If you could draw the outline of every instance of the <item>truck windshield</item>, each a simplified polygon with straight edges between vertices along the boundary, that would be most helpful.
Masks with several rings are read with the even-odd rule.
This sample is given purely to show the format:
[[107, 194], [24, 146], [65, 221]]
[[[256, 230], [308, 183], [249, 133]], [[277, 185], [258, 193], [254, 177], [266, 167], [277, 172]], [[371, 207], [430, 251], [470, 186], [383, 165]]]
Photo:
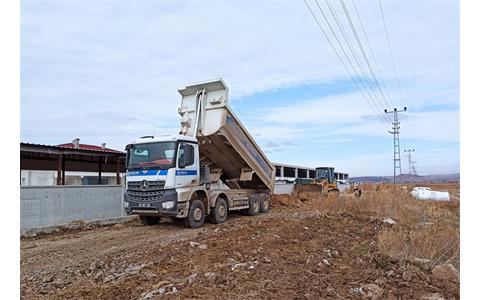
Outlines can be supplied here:
[[166, 169], [170, 168], [174, 166], [174, 160], [176, 148], [176, 142], [162, 142], [158, 143], [138, 144], [133, 144], [128, 150], [128, 162], [127, 169], [141, 168], [146, 169], [150, 168], [161, 169]]

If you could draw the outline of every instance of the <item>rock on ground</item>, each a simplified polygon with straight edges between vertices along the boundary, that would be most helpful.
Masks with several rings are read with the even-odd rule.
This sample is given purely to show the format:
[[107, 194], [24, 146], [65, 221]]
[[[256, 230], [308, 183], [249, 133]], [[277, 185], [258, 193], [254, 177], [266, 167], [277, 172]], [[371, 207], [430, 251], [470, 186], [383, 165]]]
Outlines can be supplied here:
[[438, 265], [433, 268], [432, 273], [432, 281], [434, 285], [440, 286], [446, 284], [457, 284], [459, 280], [459, 274], [457, 269], [451, 264], [441, 264], [443, 265]]
[[445, 300], [441, 294], [437, 293], [430, 293], [425, 295], [420, 298], [422, 300]]
[[435, 266], [432, 270], [432, 284], [438, 287], [440, 287], [447, 291], [449, 291], [456, 295], [460, 294], [459, 293], [459, 273], [457, 269], [451, 264], [444, 264]]
[[365, 284], [360, 288], [360, 292], [363, 298], [369, 299], [373, 300], [380, 299], [383, 293], [383, 289], [378, 286], [379, 285], [373, 284]]
[[383, 218], [383, 223], [391, 225], [393, 225], [397, 224], [397, 222], [391, 218], [385, 218], [384, 220]]

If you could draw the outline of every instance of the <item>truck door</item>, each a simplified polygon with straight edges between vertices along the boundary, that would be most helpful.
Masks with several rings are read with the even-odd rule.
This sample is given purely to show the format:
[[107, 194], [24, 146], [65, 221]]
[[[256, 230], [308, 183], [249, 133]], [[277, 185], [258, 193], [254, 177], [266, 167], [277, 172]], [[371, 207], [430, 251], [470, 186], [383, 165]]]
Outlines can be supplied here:
[[192, 143], [182, 142], [178, 145], [177, 165], [175, 175], [175, 187], [182, 187], [198, 185], [199, 181], [199, 174], [198, 170], [199, 164], [198, 145]]

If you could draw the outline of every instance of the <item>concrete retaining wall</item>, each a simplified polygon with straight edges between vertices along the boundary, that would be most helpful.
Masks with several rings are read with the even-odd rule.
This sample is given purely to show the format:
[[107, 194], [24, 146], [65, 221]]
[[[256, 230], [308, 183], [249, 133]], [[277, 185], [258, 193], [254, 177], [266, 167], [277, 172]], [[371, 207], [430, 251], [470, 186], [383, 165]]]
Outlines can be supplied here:
[[291, 183], [276, 183], [274, 189], [274, 194], [289, 194], [293, 193], [295, 186], [295, 184]]
[[350, 187], [350, 184], [337, 184], [338, 188], [340, 192], [347, 192]]
[[[292, 194], [295, 190], [295, 184], [291, 183], [276, 182], [274, 190], [274, 194]], [[337, 186], [340, 192], [347, 192], [350, 187], [350, 184], [338, 184]], [[304, 188], [299, 191], [316, 191], [320, 188], [316, 186], [312, 186], [306, 185], [304, 186], [299, 186]]]
[[122, 186], [114, 185], [93, 185], [91, 186], [29, 186], [21, 187], [20, 199], [21, 209], [21, 231], [38, 227], [52, 226], [67, 223], [74, 221], [89, 221], [115, 218], [124, 216]]

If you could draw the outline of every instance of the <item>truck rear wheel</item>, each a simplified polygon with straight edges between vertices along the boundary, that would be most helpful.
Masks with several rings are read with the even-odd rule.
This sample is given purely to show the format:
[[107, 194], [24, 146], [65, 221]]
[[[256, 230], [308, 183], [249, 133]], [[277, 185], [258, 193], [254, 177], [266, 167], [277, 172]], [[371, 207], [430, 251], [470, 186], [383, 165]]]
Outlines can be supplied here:
[[247, 214], [251, 216], [254, 216], [258, 214], [260, 210], [260, 201], [259, 196], [258, 194], [254, 194], [250, 197], [249, 202], [249, 207], [247, 211]]
[[185, 218], [184, 223], [185, 227], [190, 228], [196, 228], [200, 227], [204, 224], [205, 218], [205, 209], [204, 205], [202, 201], [198, 199], [196, 199], [191, 201], [189, 211], [187, 218]]
[[156, 224], [160, 221], [160, 217], [152, 216], [146, 216], [140, 215], [139, 217], [142, 224], [146, 226], [151, 226]]
[[214, 208], [212, 212], [211, 219], [212, 222], [218, 224], [223, 223], [227, 220], [228, 209], [226, 201], [222, 198], [218, 197]]
[[270, 195], [266, 193], [262, 193], [264, 194], [260, 194], [259, 198], [260, 200], [260, 213], [266, 213], [269, 211], [270, 207]]

